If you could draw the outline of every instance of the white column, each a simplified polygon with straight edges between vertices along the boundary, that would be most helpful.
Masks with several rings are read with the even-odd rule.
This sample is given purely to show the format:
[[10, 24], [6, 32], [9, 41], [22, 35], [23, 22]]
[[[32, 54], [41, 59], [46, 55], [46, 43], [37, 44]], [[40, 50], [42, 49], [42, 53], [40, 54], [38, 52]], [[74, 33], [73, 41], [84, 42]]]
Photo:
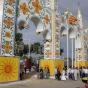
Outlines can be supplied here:
[[51, 4], [52, 16], [51, 20], [52, 22], [52, 59], [55, 59], [55, 0], [51, 0]]

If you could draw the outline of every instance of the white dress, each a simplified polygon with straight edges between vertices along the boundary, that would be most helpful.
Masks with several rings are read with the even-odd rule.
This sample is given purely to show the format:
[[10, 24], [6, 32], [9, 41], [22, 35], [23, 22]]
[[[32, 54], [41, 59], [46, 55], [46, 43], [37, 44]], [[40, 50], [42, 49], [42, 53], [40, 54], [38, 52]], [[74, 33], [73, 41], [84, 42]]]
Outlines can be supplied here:
[[65, 71], [64, 70], [62, 71], [61, 80], [66, 80]]

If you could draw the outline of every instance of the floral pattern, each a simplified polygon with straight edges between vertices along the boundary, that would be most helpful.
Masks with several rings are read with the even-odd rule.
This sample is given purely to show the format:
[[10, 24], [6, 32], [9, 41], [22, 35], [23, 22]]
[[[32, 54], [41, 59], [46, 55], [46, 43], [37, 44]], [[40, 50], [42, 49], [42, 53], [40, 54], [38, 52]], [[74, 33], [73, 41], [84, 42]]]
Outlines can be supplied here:
[[5, 24], [7, 28], [9, 28], [13, 25], [13, 21], [12, 18], [8, 18], [4, 20], [4, 24]]
[[48, 15], [45, 15], [44, 17], [44, 21], [47, 25], [48, 24], [50, 20]]
[[5, 48], [5, 53], [9, 53], [11, 51], [12, 47], [9, 43], [8, 45], [4, 45], [2, 46], [4, 50]]
[[11, 37], [11, 33], [10, 32], [6, 32], [5, 35], [6, 37], [10, 38]]
[[[1, 41], [2, 45], [1, 50], [1, 55], [4, 56], [13, 56], [14, 54], [14, 37], [15, 33], [14, 35], [15, 31], [15, 18], [16, 14], [15, 16], [16, 12], [15, 13], [16, 9], [15, 11], [16, 5], [16, 0], [5, 0], [4, 4], [5, 4], [3, 8], [4, 11], [2, 12], [4, 12], [3, 15], [2, 30], [1, 38], [2, 36]], [[8, 39], [8, 43], [7, 41]]]
[[42, 7], [39, 1], [40, 0], [33, 0], [32, 4], [35, 11], [35, 12], [39, 14], [42, 9]]
[[8, 4], [11, 5], [16, 2], [14, 1], [16, 0], [7, 0]]
[[29, 11], [29, 9], [26, 3], [22, 3], [20, 6], [20, 9], [24, 15], [28, 13]]
[[68, 23], [72, 25], [78, 24], [77, 23], [77, 18], [74, 16], [70, 16], [68, 19]]
[[11, 16], [13, 14], [13, 10], [9, 8], [7, 10], [7, 14], [8, 12]]

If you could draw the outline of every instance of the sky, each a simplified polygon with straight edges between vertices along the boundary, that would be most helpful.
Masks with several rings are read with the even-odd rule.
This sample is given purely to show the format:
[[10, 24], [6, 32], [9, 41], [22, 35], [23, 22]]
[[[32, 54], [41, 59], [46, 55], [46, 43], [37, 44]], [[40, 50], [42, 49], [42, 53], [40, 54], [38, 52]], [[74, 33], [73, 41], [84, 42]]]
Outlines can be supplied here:
[[[88, 27], [88, 0], [64, 0], [59, 0], [58, 5], [58, 9], [60, 13], [62, 13], [68, 8], [72, 13], [72, 14], [76, 16], [77, 14], [78, 5], [78, 1], [80, 2], [80, 9], [82, 14], [83, 20], [83, 24], [85, 29], [86, 28]], [[24, 39], [23, 38], [24, 42], [28, 43], [31, 42], [29, 43], [38, 42], [42, 42], [43, 39], [42, 35], [37, 35], [36, 32], [36, 28], [34, 24], [30, 21], [29, 23], [31, 24], [30, 29], [26, 30], [26, 33], [25, 30], [22, 30]], [[61, 45], [64, 50], [64, 57], [66, 57], [66, 49], [67, 51], [66, 46], [66, 38], [63, 38], [61, 42]], [[71, 39], [69, 42], [70, 46], [69, 44], [69, 54], [71, 58]]]

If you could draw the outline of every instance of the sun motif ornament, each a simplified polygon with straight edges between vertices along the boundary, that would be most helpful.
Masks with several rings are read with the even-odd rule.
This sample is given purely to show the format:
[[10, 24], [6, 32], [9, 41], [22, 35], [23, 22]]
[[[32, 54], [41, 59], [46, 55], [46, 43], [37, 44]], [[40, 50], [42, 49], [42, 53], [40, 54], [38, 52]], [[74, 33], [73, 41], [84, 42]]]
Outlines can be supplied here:
[[44, 17], [44, 21], [47, 25], [48, 24], [50, 20], [48, 15], [45, 15]]
[[22, 3], [20, 6], [20, 9], [24, 15], [28, 13], [29, 11], [29, 9], [26, 3]]
[[40, 0], [33, 0], [32, 3], [33, 7], [35, 11], [35, 12], [39, 14], [42, 9], [42, 7], [39, 1]]
[[4, 50], [5, 48], [5, 52], [8, 53], [11, 51], [12, 47], [13, 46], [7, 45], [4, 45], [2, 46]]
[[9, 28], [13, 25], [13, 21], [12, 18], [6, 18], [4, 21], [5, 26], [8, 28]]
[[2, 45], [3, 49], [5, 49], [5, 52], [8, 53], [12, 50], [12, 46], [11, 46], [9, 41], [6, 41], [4, 45]]
[[4, 58], [6, 57], [2, 57], [1, 59], [0, 57], [0, 82], [6, 82], [18, 80], [18, 76], [19, 64], [19, 60], [12, 57], [10, 58], [11, 57]]
[[8, 4], [11, 5], [16, 1], [14, 0], [7, 0]]

